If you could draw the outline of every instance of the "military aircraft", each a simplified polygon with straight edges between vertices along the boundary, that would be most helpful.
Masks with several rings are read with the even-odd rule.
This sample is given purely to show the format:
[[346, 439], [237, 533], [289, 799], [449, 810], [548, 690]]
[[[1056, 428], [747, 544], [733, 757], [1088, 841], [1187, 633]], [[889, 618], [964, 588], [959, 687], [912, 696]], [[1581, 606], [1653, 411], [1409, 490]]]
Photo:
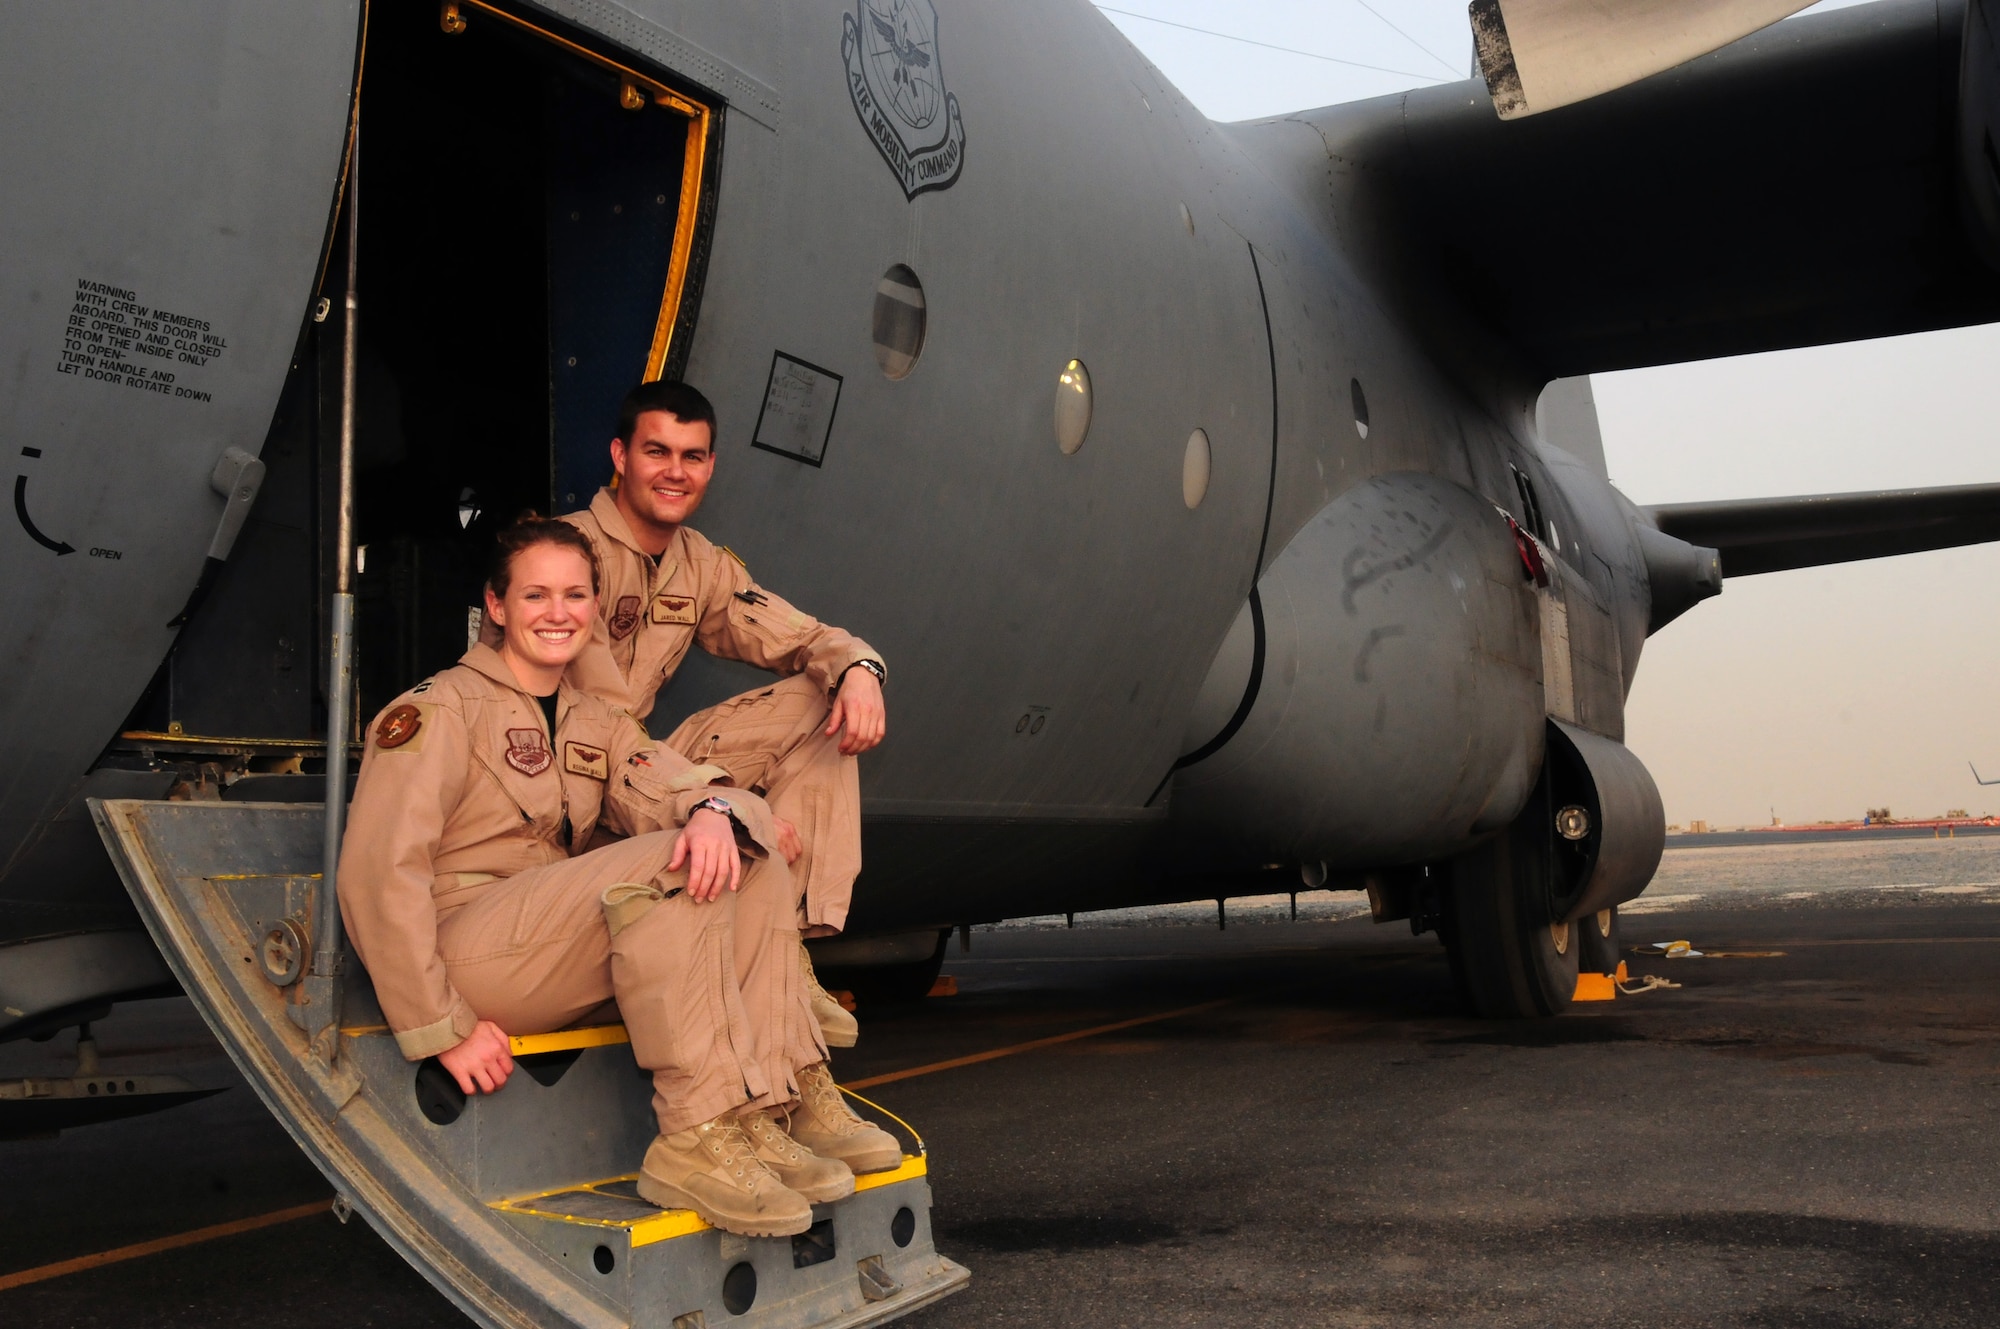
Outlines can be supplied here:
[[[0, 1039], [87, 1025], [118, 1001], [185, 988], [269, 1104], [351, 1204], [480, 1321], [872, 1323], [955, 1288], [964, 1274], [930, 1249], [921, 1150], [890, 1186], [783, 1261], [620, 1209], [615, 1157], [644, 1126], [614, 1025], [522, 1049], [539, 1084], [466, 1105], [385, 1051], [363, 975], [344, 958], [323, 864], [358, 723], [466, 648], [483, 545], [516, 510], [580, 507], [605, 478], [612, 408], [637, 377], [685, 375], [719, 403], [721, 476], [700, 523], [798, 604], [867, 635], [890, 659], [894, 736], [864, 767], [865, 869], [841, 962], [933, 974], [950, 927], [1007, 917], [1325, 885], [1367, 888], [1376, 917], [1439, 934], [1469, 1004], [1494, 1017], [1559, 1013], [1584, 970], [1616, 963], [1616, 908], [1646, 888], [1664, 844], [1659, 793], [1623, 742], [1623, 706], [1646, 638], [1735, 576], [2000, 539], [2000, 486], [1639, 508], [1608, 484], [1588, 389], [1595, 372], [2000, 319], [2000, 76], [1992, 0], [1889, 0], [1781, 23], [1790, 0], [1474, 0], [1482, 79], [1227, 126], [1206, 121], [1093, 8], [1073, 0], [676, 4], [666, 0], [102, 1], [7, 7], [0, 143], [0, 414], [18, 458], [4, 588], [17, 645], [0, 657]], [[746, 685], [739, 668], [694, 655], [655, 713], [663, 725]], [[584, 1113], [614, 1124], [528, 1168], [496, 1146]]]

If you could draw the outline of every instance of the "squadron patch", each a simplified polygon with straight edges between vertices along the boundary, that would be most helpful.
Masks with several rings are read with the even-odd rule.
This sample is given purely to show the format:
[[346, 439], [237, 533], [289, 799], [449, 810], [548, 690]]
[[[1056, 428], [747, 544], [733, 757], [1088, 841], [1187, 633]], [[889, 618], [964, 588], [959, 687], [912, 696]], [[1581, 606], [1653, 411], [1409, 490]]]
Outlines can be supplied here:
[[509, 745], [505, 758], [508, 764], [525, 775], [534, 777], [549, 769], [553, 763], [554, 755], [549, 746], [547, 736], [541, 728], [522, 728], [506, 730]]
[[667, 594], [660, 594], [652, 603], [651, 620], [654, 624], [693, 625], [697, 622], [693, 598], [687, 596]]
[[418, 736], [423, 726], [423, 712], [416, 704], [404, 703], [393, 708], [383, 716], [376, 729], [375, 736], [376, 745], [379, 749], [390, 750], [402, 747]]
[[639, 623], [642, 598], [638, 596], [624, 596], [619, 598], [608, 624], [610, 635], [615, 640], [622, 640], [631, 634]]
[[604, 749], [570, 741], [564, 743], [564, 767], [567, 772], [605, 781], [609, 777], [608, 754]]

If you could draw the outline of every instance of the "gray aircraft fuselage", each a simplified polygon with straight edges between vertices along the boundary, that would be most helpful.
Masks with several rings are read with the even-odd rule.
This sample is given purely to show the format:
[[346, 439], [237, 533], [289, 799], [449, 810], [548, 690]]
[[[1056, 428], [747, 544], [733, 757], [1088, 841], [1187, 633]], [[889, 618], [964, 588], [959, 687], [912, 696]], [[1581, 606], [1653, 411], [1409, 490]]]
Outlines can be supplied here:
[[[1226, 893], [1267, 868], [1351, 874], [1451, 858], [1511, 821], [1535, 785], [1550, 716], [1612, 740], [1661, 589], [1640, 540], [1649, 523], [1589, 461], [1549, 445], [1534, 423], [1547, 366], [1407, 272], [1411, 258], [1368, 153], [1341, 138], [1399, 115], [1400, 98], [1248, 125], [1211, 124], [1090, 6], [1064, 0], [927, 4], [546, 0], [514, 11], [632, 61], [718, 108], [705, 216], [674, 354], [720, 410], [717, 478], [696, 525], [797, 605], [867, 637], [889, 660], [890, 739], [862, 764], [869, 866], [857, 894], [856, 928], [885, 930]], [[211, 796], [239, 773], [280, 774], [319, 737], [303, 719], [270, 733], [176, 719], [179, 698], [291, 687], [309, 718], [323, 641], [324, 467], [284, 461], [340, 320], [339, 263], [322, 275], [341, 185], [361, 16], [355, 3], [158, 5], [110, 0], [89, 7], [9, 6], [0, 128], [0, 415], [20, 476], [3, 580], [14, 645], [1, 656], [0, 944], [131, 929], [130, 913], [80, 805], [85, 796]], [[363, 325], [435, 348], [434, 372], [362, 372], [362, 396], [402, 396], [395, 455], [420, 459], [431, 434], [406, 404], [419, 392], [477, 398], [507, 389], [480, 319], [383, 329], [365, 237], [412, 225], [372, 164], [433, 141], [441, 167], [479, 126], [378, 119], [367, 78], [360, 85]], [[273, 477], [193, 623], [169, 627], [198, 582], [225, 504], [210, 478], [226, 447], [264, 453]], [[876, 359], [877, 284], [898, 264], [921, 282], [926, 318], [915, 366], [892, 380]], [[754, 443], [777, 401], [777, 356], [838, 403], [805, 411], [812, 462]], [[754, 680], [696, 655], [661, 703], [669, 722]], [[292, 619], [227, 617], [282, 547], [305, 573], [276, 592]], [[1057, 446], [1058, 378], [1073, 359], [1089, 374], [1089, 429], [1074, 453]], [[1432, 108], [1491, 116], [1471, 82], [1425, 93]], [[871, 46], [865, 19], [909, 10], [902, 48]], [[1210, 479], [1191, 508], [1186, 463], [1195, 430], [1206, 435]], [[610, 346], [610, 379], [637, 379], [647, 346]], [[376, 26], [408, 8], [437, 30], [432, 0], [375, 0]], [[549, 374], [578, 367], [552, 314]], [[506, 281], [534, 288], [546, 260], [528, 253]], [[591, 497], [562, 479], [545, 500], [564, 510]], [[917, 122], [935, 141], [919, 153], [890, 141]], [[449, 661], [411, 655], [401, 686]], [[430, 609], [457, 632], [468, 597]], [[465, 8], [466, 41], [500, 20]], [[362, 659], [399, 649], [363, 631]], [[188, 742], [239, 740], [226, 760]], [[130, 721], [142, 698], [163, 725]]]

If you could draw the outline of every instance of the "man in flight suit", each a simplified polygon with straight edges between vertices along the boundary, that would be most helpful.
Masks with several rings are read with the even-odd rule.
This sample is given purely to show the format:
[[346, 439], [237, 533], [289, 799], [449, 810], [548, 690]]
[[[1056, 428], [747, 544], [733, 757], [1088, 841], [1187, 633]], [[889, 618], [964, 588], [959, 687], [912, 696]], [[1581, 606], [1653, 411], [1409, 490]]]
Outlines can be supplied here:
[[[500, 650], [477, 644], [459, 663], [399, 697], [372, 723], [340, 860], [340, 902], [349, 934], [405, 1057], [438, 1057], [467, 1092], [497, 1090], [512, 1070], [506, 1036], [565, 1028], [615, 998], [639, 1064], [651, 1073], [660, 1134], [644, 1160], [639, 1191], [655, 1203], [692, 1208], [723, 1229], [763, 1237], [804, 1231], [812, 1206], [853, 1193], [853, 1174], [901, 1161], [893, 1140], [858, 1126], [831, 1085], [797, 965], [796, 896], [768, 807], [754, 793], [715, 784], [724, 774], [654, 743], [631, 717], [574, 686], [563, 674], [594, 617], [588, 546], [570, 526], [526, 522], [487, 592], [488, 617], [510, 629]], [[601, 821], [626, 839], [586, 854], [580, 851]], [[550, 566], [571, 580], [552, 595], [539, 572]]]
[[[626, 395], [610, 450], [615, 485], [599, 491], [588, 509], [564, 517], [587, 535], [597, 554], [604, 581], [593, 642], [573, 668], [579, 685], [644, 719], [692, 646], [785, 675], [781, 682], [740, 695], [688, 718], [665, 741], [691, 761], [723, 767], [733, 785], [764, 795], [777, 819], [777, 833], [802, 895], [802, 935], [827, 936], [843, 927], [861, 861], [857, 755], [876, 746], [885, 734], [884, 661], [871, 646], [843, 630], [817, 621], [756, 584], [742, 561], [686, 525], [701, 504], [714, 470], [715, 410], [701, 393], [682, 382], [643, 382]], [[857, 1040], [857, 1023], [816, 983], [801, 947], [812, 1006], [828, 1045], [847, 1048]]]

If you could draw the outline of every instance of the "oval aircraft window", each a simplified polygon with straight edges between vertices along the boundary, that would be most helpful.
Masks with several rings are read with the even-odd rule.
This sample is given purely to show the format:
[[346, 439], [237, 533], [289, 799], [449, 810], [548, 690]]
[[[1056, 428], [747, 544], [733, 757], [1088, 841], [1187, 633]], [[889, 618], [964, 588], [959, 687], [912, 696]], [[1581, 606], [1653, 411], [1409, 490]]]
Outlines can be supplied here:
[[1186, 506], [1191, 510], [1198, 507], [1205, 496], [1211, 476], [1211, 449], [1208, 437], [1203, 429], [1196, 428], [1187, 440], [1183, 469], [1183, 496]]
[[1090, 426], [1093, 406], [1090, 376], [1081, 361], [1072, 358], [1064, 367], [1059, 376], [1054, 409], [1054, 425], [1059, 448], [1066, 455], [1073, 455], [1081, 448]]
[[900, 380], [911, 372], [922, 350], [926, 332], [927, 306], [921, 283], [911, 268], [897, 263], [886, 271], [878, 282], [873, 305], [872, 332], [874, 353], [885, 375], [892, 380]]
[[1351, 392], [1355, 426], [1360, 437], [1365, 439], [1369, 432], [1369, 414], [1366, 399], [1361, 385], [1357, 379], [1351, 379]]

